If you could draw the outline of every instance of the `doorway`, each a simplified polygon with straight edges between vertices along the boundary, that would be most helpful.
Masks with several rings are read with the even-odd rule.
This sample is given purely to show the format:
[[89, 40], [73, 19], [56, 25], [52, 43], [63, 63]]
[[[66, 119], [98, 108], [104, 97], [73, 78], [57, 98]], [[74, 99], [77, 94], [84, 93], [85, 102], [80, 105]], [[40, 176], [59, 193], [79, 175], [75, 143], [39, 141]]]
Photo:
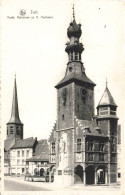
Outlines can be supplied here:
[[91, 165], [87, 167], [86, 170], [86, 184], [94, 184], [95, 178], [94, 180], [95, 174], [94, 166], [91, 166]]
[[97, 184], [105, 184], [105, 167], [104, 166], [100, 166], [99, 168], [98, 166], [97, 173]]
[[83, 167], [81, 165], [77, 165], [74, 170], [75, 183], [82, 183], [83, 181]]

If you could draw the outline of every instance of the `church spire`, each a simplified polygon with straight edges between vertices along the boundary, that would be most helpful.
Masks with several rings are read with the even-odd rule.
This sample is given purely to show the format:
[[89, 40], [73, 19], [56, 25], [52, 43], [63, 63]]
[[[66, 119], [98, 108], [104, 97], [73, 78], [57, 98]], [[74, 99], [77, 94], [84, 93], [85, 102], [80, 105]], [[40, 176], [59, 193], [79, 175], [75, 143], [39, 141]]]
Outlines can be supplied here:
[[21, 122], [19, 116], [18, 102], [17, 91], [16, 78], [16, 74], [15, 76], [14, 82], [13, 97], [12, 104], [11, 117], [9, 123], [13, 123], [20, 124]]

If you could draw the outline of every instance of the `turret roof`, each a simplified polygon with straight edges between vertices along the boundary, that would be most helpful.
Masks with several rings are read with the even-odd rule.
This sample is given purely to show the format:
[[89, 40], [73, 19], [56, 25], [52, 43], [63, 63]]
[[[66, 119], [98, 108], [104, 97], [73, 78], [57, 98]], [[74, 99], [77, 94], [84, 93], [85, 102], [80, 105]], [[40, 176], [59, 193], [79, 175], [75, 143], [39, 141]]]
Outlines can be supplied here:
[[98, 105], [98, 107], [101, 106], [109, 105], [117, 107], [117, 106], [109, 90], [107, 86], [106, 86], [105, 90], [100, 101]]

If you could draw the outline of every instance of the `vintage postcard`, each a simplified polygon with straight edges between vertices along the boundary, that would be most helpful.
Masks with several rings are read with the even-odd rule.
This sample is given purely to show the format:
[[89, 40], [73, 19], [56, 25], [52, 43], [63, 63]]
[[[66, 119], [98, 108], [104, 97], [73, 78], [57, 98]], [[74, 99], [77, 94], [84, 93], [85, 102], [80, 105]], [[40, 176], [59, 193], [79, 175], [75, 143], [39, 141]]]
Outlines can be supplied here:
[[80, 0], [76, 1], [70, 0], [34, 0], [1, 0], [0, 7], [1, 12], [0, 31], [1, 54], [0, 58], [1, 70], [1, 135], [0, 139], [1, 149], [1, 194], [9, 195], [52, 194], [66, 194], [70, 195], [85, 194], [124, 194], [124, 139], [125, 135], [124, 130], [124, 98], [125, 94], [124, 77], [125, 70], [124, 63], [124, 27], [124, 16], [125, 2], [122, 0]]

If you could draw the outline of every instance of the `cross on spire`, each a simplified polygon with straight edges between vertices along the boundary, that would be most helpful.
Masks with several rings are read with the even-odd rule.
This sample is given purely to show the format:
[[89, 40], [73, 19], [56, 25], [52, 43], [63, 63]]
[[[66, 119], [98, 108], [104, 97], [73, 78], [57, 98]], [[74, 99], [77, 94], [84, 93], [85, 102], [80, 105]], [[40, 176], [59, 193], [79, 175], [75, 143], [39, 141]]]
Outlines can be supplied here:
[[74, 5], [74, 3], [72, 8], [73, 10], [73, 19], [75, 19], [75, 14]]

